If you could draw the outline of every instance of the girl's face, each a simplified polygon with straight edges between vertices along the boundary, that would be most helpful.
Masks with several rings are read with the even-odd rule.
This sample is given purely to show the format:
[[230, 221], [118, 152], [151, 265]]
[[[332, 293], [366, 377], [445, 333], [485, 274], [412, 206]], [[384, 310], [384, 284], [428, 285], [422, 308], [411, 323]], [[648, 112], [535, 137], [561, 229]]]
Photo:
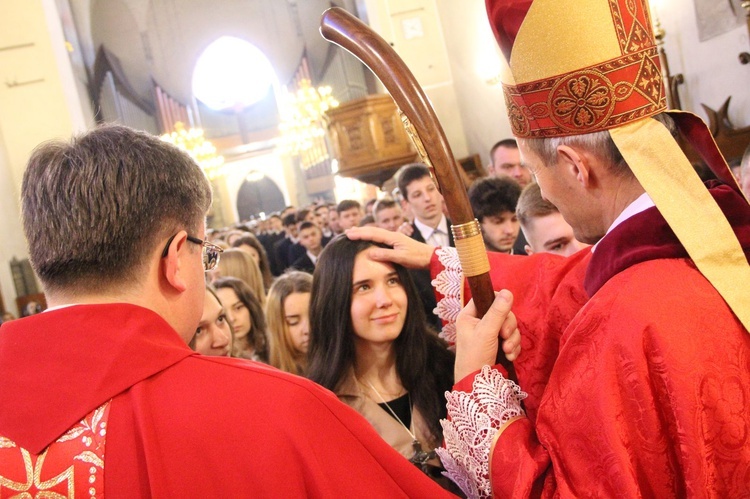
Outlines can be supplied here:
[[309, 344], [309, 306], [311, 294], [309, 292], [301, 293], [295, 292], [286, 297], [282, 305], [285, 322], [292, 345], [300, 352], [307, 353]]
[[366, 251], [362, 251], [355, 258], [353, 272], [351, 315], [354, 331], [358, 340], [377, 344], [393, 342], [399, 336], [405, 321], [408, 305], [406, 292], [394, 267], [388, 264], [371, 260], [368, 256]]
[[[249, 310], [239, 298], [233, 288], [223, 288], [217, 289], [217, 294], [224, 305], [226, 311], [226, 315], [233, 328], [235, 341], [243, 341], [251, 331], [252, 327], [252, 323]], [[244, 345], [244, 343], [239, 344]]]
[[232, 342], [232, 333], [223, 308], [210, 292], [206, 291], [202, 316], [194, 337], [191, 343], [191, 347], [196, 351], [204, 355], [219, 356], [227, 356], [231, 350]]
[[243, 251], [244, 251], [250, 255], [258, 266], [260, 266], [260, 255], [257, 250], [253, 247], [249, 245], [244, 244], [238, 247]]

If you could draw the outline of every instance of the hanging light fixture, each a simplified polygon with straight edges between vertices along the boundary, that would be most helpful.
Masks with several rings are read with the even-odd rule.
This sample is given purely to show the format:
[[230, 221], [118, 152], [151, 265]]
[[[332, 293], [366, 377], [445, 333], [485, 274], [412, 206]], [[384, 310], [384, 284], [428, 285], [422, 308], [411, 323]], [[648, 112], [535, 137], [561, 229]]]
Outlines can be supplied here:
[[326, 132], [325, 125], [325, 112], [338, 106], [339, 102], [333, 98], [331, 86], [312, 87], [310, 80], [304, 79], [299, 82], [299, 87], [296, 92], [286, 92], [281, 104], [281, 123], [279, 127], [281, 134], [281, 152], [293, 156], [297, 156], [313, 148], [322, 141]]
[[197, 128], [191, 128], [186, 130], [183, 123], [177, 122], [175, 125], [175, 131], [171, 133], [162, 135], [161, 139], [172, 144], [185, 151], [195, 160], [205, 173], [209, 180], [213, 180], [223, 175], [223, 170], [224, 160], [223, 156], [217, 154], [216, 147], [209, 141], [204, 138], [204, 133], [203, 129]]

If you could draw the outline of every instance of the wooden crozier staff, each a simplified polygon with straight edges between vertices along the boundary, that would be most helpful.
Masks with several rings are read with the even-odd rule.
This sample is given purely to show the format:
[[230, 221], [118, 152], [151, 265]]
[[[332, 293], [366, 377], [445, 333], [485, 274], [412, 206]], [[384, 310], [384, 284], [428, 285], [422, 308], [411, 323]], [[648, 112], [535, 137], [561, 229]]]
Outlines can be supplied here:
[[[434, 174], [446, 203], [451, 219], [456, 224], [451, 226], [460, 261], [480, 317], [486, 313], [495, 298], [489, 273], [489, 265], [479, 223], [474, 216], [463, 181], [443, 130], [432, 107], [422, 89], [403, 61], [386, 41], [360, 20], [343, 9], [334, 7], [323, 13], [320, 30], [323, 37], [347, 50], [363, 62], [382, 82], [400, 110], [402, 119], [423, 160]], [[500, 348], [497, 360], [506, 368], [509, 378], [518, 382], [513, 364], [507, 360]]]

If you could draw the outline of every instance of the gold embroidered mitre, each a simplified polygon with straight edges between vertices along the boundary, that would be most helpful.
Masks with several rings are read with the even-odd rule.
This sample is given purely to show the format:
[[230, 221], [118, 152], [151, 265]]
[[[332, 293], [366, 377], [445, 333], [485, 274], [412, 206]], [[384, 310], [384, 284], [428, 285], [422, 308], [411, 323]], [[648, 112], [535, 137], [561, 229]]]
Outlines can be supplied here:
[[[489, 22], [506, 60], [501, 76], [510, 125], [515, 136], [521, 138], [563, 137], [607, 130], [636, 178], [650, 196], [700, 271], [721, 295], [746, 329], [750, 329], [750, 267], [733, 229], [685, 155], [666, 127], [651, 117], [667, 110], [664, 83], [647, 0], [486, 0]], [[741, 192], [705, 124], [697, 116], [683, 112], [669, 112], [686, 142], [690, 143], [720, 180]]]
[[[517, 137], [539, 137], [562, 136], [605, 130], [667, 110], [658, 52], [654, 40], [649, 12], [643, 0], [529, 0], [523, 1], [489, 1], [488, 7], [491, 23], [508, 63], [502, 75], [504, 93], [513, 132]], [[517, 29], [512, 19], [520, 17], [524, 7], [529, 8]]]

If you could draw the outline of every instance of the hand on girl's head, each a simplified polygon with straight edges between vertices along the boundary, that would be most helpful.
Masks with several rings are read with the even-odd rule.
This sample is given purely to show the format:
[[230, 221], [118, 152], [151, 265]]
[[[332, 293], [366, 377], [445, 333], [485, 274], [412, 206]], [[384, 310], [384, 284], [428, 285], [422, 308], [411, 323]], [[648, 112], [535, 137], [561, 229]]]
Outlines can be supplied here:
[[420, 242], [399, 232], [394, 232], [383, 229], [371, 227], [359, 227], [346, 230], [346, 236], [353, 240], [367, 240], [387, 245], [392, 248], [371, 247], [367, 250], [370, 258], [376, 261], [386, 261], [396, 263], [409, 268], [428, 268], [434, 248], [429, 245]]

